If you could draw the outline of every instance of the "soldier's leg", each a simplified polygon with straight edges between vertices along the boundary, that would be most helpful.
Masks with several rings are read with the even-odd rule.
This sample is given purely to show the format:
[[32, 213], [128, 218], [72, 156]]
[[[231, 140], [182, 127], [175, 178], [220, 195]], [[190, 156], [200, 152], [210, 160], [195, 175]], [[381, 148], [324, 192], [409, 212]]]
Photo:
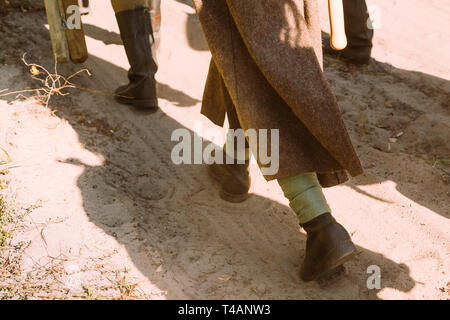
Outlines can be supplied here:
[[331, 210], [327, 202], [316, 174], [315, 172], [302, 174], [292, 177], [277, 180], [282, 189], [286, 198], [290, 201], [290, 206], [297, 216], [300, 224], [307, 234], [306, 252], [300, 275], [304, 281], [318, 280], [318, 282], [326, 285], [340, 277], [343, 272], [343, 263], [352, 258], [356, 254], [356, 249], [351, 240], [350, 236], [343, 226], [336, 222], [331, 214]]
[[123, 42], [130, 66], [129, 75], [129, 84], [117, 88], [115, 97], [118, 102], [125, 104], [130, 104], [138, 108], [156, 110], [158, 106], [155, 75], [157, 71], [156, 53], [155, 42], [150, 15], [149, 0], [112, 0], [112, 5], [115, 12], [121, 36]]
[[[214, 163], [209, 166], [209, 173], [221, 184], [220, 197], [227, 201], [236, 203], [244, 201], [248, 198], [248, 192], [251, 184], [249, 172], [250, 154], [249, 146], [242, 129], [235, 109], [221, 76], [217, 73], [215, 78], [216, 92], [214, 96], [216, 106], [221, 105], [226, 112], [229, 124], [229, 130], [227, 134], [227, 141], [221, 153], [221, 163]], [[217, 71], [213, 67], [209, 72]], [[209, 78], [213, 75], [209, 73]]]
[[[340, 278], [344, 270], [343, 263], [355, 256], [356, 249], [347, 231], [333, 218], [316, 173], [312, 172], [277, 180], [298, 219], [300, 225], [307, 233], [306, 255], [300, 273], [301, 278], [305, 281], [317, 280], [321, 285], [328, 285]], [[250, 178], [248, 170], [248, 162], [244, 165], [229, 164], [221, 165], [211, 165], [210, 170], [221, 183], [221, 196], [225, 201], [238, 202], [245, 200], [250, 186]], [[230, 129], [240, 129], [241, 127], [236, 111], [231, 103], [227, 105], [227, 115]], [[248, 144], [245, 144], [245, 156], [249, 155]], [[234, 149], [234, 155], [239, 154], [239, 150]]]
[[[312, 172], [277, 180], [289, 202], [292, 209], [297, 216], [299, 223], [307, 233], [306, 255], [300, 272], [301, 278], [305, 281], [317, 280], [321, 285], [327, 285], [340, 278], [344, 270], [342, 264], [354, 256], [356, 249], [347, 231], [332, 217], [331, 212], [316, 173]], [[238, 202], [245, 200], [250, 186], [250, 176], [248, 170], [249, 161], [246, 161], [245, 165], [230, 164], [226, 165], [214, 165], [210, 167], [211, 172], [216, 176], [221, 183], [221, 197], [227, 201]], [[226, 105], [227, 109], [227, 115], [230, 129], [237, 130], [241, 128], [237, 113], [230, 99]], [[249, 147], [246, 142], [244, 153], [236, 147], [228, 157], [242, 158], [249, 159]], [[238, 145], [235, 139], [234, 146]], [[237, 134], [237, 139], [242, 138]]]
[[[292, 209], [297, 216], [300, 225], [307, 232], [307, 241], [305, 258], [301, 268], [300, 275], [304, 281], [316, 280], [322, 285], [328, 285], [340, 278], [345, 270], [342, 264], [355, 256], [356, 250], [347, 231], [332, 217], [330, 208], [324, 195], [321, 185], [315, 172], [311, 172], [277, 180]], [[239, 148], [246, 148], [244, 153], [237, 148], [237, 140], [242, 137], [238, 134], [233, 144], [235, 146], [230, 154], [226, 153], [224, 157], [234, 158], [232, 164], [212, 164], [209, 168], [210, 172], [221, 184], [220, 195], [222, 199], [232, 202], [240, 202], [248, 198], [248, 191], [250, 187], [249, 162], [249, 147], [247, 143]], [[235, 109], [230, 99], [227, 105], [227, 115], [230, 129], [239, 130], [241, 126]], [[246, 158], [245, 164], [236, 164], [236, 158]]]
[[363, 52], [363, 57], [370, 57], [372, 46], [372, 41], [374, 32], [371, 24], [367, 6], [365, 0], [344, 0], [343, 3], [344, 7], [345, 21], [346, 32], [349, 48]]

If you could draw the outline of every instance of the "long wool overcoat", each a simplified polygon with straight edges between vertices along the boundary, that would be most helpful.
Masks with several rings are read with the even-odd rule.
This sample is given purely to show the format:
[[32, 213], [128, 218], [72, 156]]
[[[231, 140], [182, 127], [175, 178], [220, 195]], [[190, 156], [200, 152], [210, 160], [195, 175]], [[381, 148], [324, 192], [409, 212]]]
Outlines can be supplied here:
[[363, 171], [346, 129], [335, 97], [322, 71], [322, 53], [320, 21], [317, 0], [193, 0], [196, 11], [212, 55], [212, 59], [203, 98], [202, 113], [217, 125], [223, 125], [227, 108], [235, 108], [240, 123], [243, 129], [279, 129], [279, 169], [277, 174], [264, 177], [268, 180], [289, 177], [308, 172], [317, 172], [322, 186], [328, 187], [347, 181], [347, 171], [353, 176], [359, 175]]

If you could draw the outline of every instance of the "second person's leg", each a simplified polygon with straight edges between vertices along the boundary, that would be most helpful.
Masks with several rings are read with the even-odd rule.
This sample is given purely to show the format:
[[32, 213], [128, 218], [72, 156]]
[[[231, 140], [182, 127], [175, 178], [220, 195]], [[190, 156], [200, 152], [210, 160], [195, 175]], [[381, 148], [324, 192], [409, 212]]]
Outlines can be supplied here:
[[324, 44], [324, 53], [329, 54], [336, 55], [343, 60], [355, 64], [368, 64], [371, 56], [372, 46], [372, 41], [374, 33], [370, 22], [370, 18], [365, 0], [343, 0], [344, 10], [345, 28], [348, 44], [344, 50], [338, 51], [331, 48], [328, 39]]
[[[233, 140], [232, 149], [228, 143], [224, 145], [222, 157], [223, 164], [214, 163], [209, 167], [210, 173], [221, 185], [220, 197], [227, 201], [236, 203], [244, 201], [248, 198], [248, 192], [250, 188], [251, 181], [249, 171], [250, 155], [250, 150], [243, 130], [240, 125], [236, 111], [229, 98], [226, 112], [230, 129], [227, 135], [227, 141]], [[223, 95], [229, 96], [223, 83]]]
[[[289, 201], [291, 208], [297, 216], [300, 226], [307, 232], [307, 241], [305, 258], [300, 273], [301, 278], [305, 281], [317, 280], [328, 282], [330, 277], [342, 271], [342, 264], [354, 256], [356, 249], [347, 231], [333, 217], [315, 171], [277, 180], [285, 196]], [[250, 150], [247, 142], [239, 147], [238, 140], [243, 138], [240, 131], [233, 144], [234, 148], [224, 153], [224, 157], [233, 157], [233, 164], [214, 164], [210, 166], [210, 172], [221, 184], [220, 196], [226, 201], [239, 202], [247, 200], [251, 182], [248, 167], [249, 169]], [[241, 126], [236, 112], [231, 103], [227, 106], [227, 115], [230, 129], [239, 130]], [[238, 164], [237, 159], [245, 158], [245, 164]], [[226, 144], [223, 149], [228, 149]]]

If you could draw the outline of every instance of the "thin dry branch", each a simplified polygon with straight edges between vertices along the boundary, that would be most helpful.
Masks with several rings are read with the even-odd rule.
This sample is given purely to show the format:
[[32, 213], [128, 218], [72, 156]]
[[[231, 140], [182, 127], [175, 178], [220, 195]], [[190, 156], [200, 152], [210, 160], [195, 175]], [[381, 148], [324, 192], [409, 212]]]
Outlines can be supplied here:
[[[22, 58], [23, 63], [28, 67], [30, 67], [30, 72], [34, 80], [41, 81], [42, 87], [38, 88], [21, 90], [0, 94], [0, 97], [16, 94], [30, 93], [34, 93], [34, 97], [44, 102], [47, 107], [50, 100], [53, 95], [67, 96], [70, 93], [64, 92], [63, 89], [74, 88], [78, 88], [77, 85], [69, 81], [69, 80], [83, 72], [86, 72], [90, 77], [91, 75], [88, 69], [82, 69], [67, 77], [58, 74], [57, 67], [57, 60], [55, 56], [54, 73], [50, 73], [46, 68], [38, 64], [32, 63], [28, 63], [25, 58], [26, 52]], [[0, 93], [7, 90], [8, 89], [0, 90]]]
[[[23, 63], [28, 67], [30, 67], [30, 73], [32, 78], [40, 82], [43, 86], [39, 88], [19, 90], [10, 92], [2, 93], [10, 89], [4, 89], [0, 90], [0, 97], [17, 94], [17, 98], [26, 98], [24, 99], [36, 98], [44, 103], [47, 108], [50, 100], [53, 95], [66, 96], [70, 94], [69, 92], [65, 92], [62, 90], [71, 88], [90, 92], [95, 94], [99, 94], [107, 96], [116, 96], [126, 98], [133, 98], [128, 96], [117, 94], [112, 94], [109, 92], [98, 90], [82, 87], [70, 81], [73, 78], [81, 73], [86, 72], [90, 77], [91, 75], [88, 69], [82, 69], [67, 77], [58, 74], [57, 67], [57, 59], [55, 55], [54, 73], [50, 73], [46, 68], [41, 65], [33, 63], [29, 63], [25, 60], [26, 52], [22, 58]], [[26, 93], [33, 93], [35, 94], [27, 98], [23, 94]]]

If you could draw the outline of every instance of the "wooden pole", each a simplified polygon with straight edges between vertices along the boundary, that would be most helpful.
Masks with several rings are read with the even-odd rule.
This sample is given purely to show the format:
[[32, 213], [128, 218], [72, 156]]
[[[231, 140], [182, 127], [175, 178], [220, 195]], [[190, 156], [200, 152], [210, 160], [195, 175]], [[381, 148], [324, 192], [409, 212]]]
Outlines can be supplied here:
[[[65, 33], [69, 50], [70, 55], [70, 59], [75, 63], [82, 63], [88, 58], [88, 54], [83, 25], [81, 21], [81, 15], [76, 19], [80, 19], [80, 23], [79, 28], [71, 28], [67, 24], [65, 27]], [[78, 0], [58, 0], [61, 12], [64, 12], [65, 21], [68, 22], [69, 16], [67, 9], [71, 6], [75, 6], [79, 9], [78, 4]]]
[[329, 12], [331, 31], [330, 43], [333, 49], [338, 50], [343, 50], [347, 45], [347, 40], [345, 30], [344, 13], [342, 0], [328, 0], [329, 6]]
[[58, 62], [65, 62], [69, 61], [70, 57], [69, 48], [67, 42], [66, 34], [62, 22], [61, 15], [59, 6], [58, 1], [54, 0], [45, 0], [45, 5], [50, 35], [53, 51]]

